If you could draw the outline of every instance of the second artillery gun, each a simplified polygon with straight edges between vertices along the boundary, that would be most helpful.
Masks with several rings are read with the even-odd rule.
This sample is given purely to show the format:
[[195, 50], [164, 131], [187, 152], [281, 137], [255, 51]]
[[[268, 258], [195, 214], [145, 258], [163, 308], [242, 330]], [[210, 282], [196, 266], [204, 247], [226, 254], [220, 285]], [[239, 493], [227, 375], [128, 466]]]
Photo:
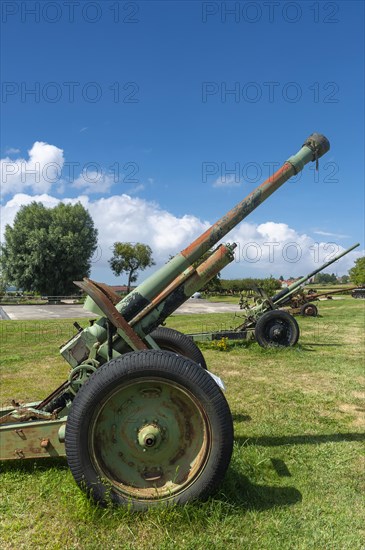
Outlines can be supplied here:
[[[338, 254], [322, 265], [307, 275], [299, 279], [270, 298], [262, 291], [260, 290], [261, 302], [254, 306], [243, 309], [243, 314], [245, 317], [245, 322], [235, 328], [235, 333], [251, 331], [254, 330], [255, 337], [257, 341], [261, 346], [266, 347], [273, 344], [287, 346], [291, 346], [297, 343], [299, 336], [299, 328], [297, 323], [291, 314], [296, 311], [282, 311], [280, 308], [293, 305], [293, 301], [304, 284], [321, 271], [340, 259], [359, 246], [358, 242], [348, 249]], [[310, 302], [311, 299], [316, 300], [318, 295], [313, 295], [307, 294], [300, 307], [298, 306], [298, 311], [305, 315], [315, 316], [317, 309], [315, 305]]]
[[221, 244], [205, 260], [203, 256], [243, 219], [293, 175], [301, 171], [308, 162], [316, 161], [329, 150], [329, 141], [321, 134], [311, 134], [297, 154], [291, 157], [270, 177], [197, 239], [123, 299], [106, 285], [86, 279], [77, 283], [88, 295], [85, 307], [101, 317], [85, 329], [76, 324], [77, 334], [61, 347], [60, 353], [70, 366], [69, 378], [42, 401], [20, 405], [15, 402], [0, 412], [0, 460], [65, 456], [77, 484], [97, 501], [143, 508], [161, 503], [183, 503], [209, 495], [222, 480], [230, 461], [233, 445], [233, 424], [229, 407], [222, 391], [222, 382], [206, 370], [204, 358], [194, 342], [180, 333], [160, 326], [167, 317], [234, 259], [235, 244]]
[[[293, 315], [297, 313], [309, 316], [316, 316], [318, 312], [316, 306], [312, 302], [322, 296], [339, 292], [343, 293], [352, 290], [348, 289], [324, 293], [307, 294], [303, 293], [302, 288], [305, 283], [317, 274], [359, 246], [359, 242], [348, 249], [335, 256], [315, 270], [286, 287], [274, 296], [270, 297], [261, 288], [250, 290], [246, 298], [241, 297], [240, 306], [244, 319], [243, 323], [229, 330], [219, 330], [187, 335], [196, 342], [205, 342], [226, 338], [230, 340], [250, 340], [255, 339], [261, 347], [280, 346], [286, 347], [293, 346], [298, 342], [300, 331], [298, 324]], [[254, 298], [256, 305], [250, 305], [249, 300]]]

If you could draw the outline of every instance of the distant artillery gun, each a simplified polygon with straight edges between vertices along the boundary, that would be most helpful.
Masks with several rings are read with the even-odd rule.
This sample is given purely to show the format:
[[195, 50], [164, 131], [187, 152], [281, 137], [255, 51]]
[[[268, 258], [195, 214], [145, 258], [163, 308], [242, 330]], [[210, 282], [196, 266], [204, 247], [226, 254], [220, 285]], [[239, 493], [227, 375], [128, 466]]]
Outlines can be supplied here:
[[[270, 299], [262, 290], [259, 291], [261, 299], [261, 303], [243, 310], [245, 318], [245, 322], [235, 329], [237, 331], [246, 331], [254, 328], [256, 340], [262, 345], [270, 345], [271, 340], [277, 341], [284, 345], [294, 345], [297, 341], [299, 337], [299, 328], [295, 320], [291, 315], [297, 313], [310, 316], [316, 316], [318, 312], [317, 307], [312, 302], [319, 299], [319, 297], [339, 292], [343, 292], [343, 290], [326, 293], [316, 293], [306, 294], [301, 288], [305, 283], [315, 275], [359, 246], [358, 242], [348, 249], [337, 255], [307, 275], [301, 278], [282, 290]], [[281, 311], [282, 307], [289, 307], [289, 311]], [[281, 314], [289, 315], [283, 317]], [[281, 313], [277, 312], [280, 308]]]
[[[227, 338], [231, 340], [248, 339], [255, 339], [261, 347], [280, 346], [288, 347], [295, 345], [299, 338], [300, 332], [298, 324], [292, 314], [297, 313], [313, 316], [317, 315], [317, 307], [311, 302], [318, 299], [322, 294], [316, 293], [308, 294], [301, 298], [301, 286], [315, 275], [356, 248], [360, 244], [358, 243], [339, 254], [307, 275], [301, 278], [282, 290], [273, 297], [269, 297], [262, 289], [256, 287], [255, 305], [250, 305], [251, 293], [245, 293], [240, 300], [240, 305], [244, 319], [243, 323], [231, 330], [188, 335], [196, 341], [206, 341]], [[302, 299], [302, 304], [299, 305], [298, 301]], [[290, 307], [288, 311], [281, 309]]]
[[365, 285], [362, 285], [358, 287], [353, 288], [351, 293], [352, 297], [356, 299], [365, 299]]
[[[73, 476], [78, 485], [98, 502], [144, 508], [158, 504], [183, 503], [208, 496], [219, 484], [228, 468], [233, 447], [233, 421], [220, 379], [207, 371], [203, 355], [191, 339], [176, 331], [160, 326], [172, 313], [233, 260], [235, 244], [220, 244], [206, 259], [206, 253], [287, 180], [302, 170], [308, 162], [316, 161], [329, 150], [329, 141], [321, 134], [312, 134], [297, 153], [286, 161], [276, 172], [186, 248], [122, 299], [107, 285], [86, 279], [76, 284], [88, 294], [84, 307], [101, 317], [85, 329], [75, 323], [78, 333], [61, 347], [60, 353], [70, 366], [69, 378], [42, 401], [23, 405], [16, 403], [0, 411], [0, 460], [66, 456]], [[286, 316], [286, 312], [271, 312], [280, 317]]]
[[290, 314], [295, 315], [310, 316], [314, 317], [318, 315], [318, 309], [316, 305], [311, 302], [318, 301], [322, 298], [328, 299], [332, 299], [332, 296], [338, 294], [345, 294], [351, 292], [356, 287], [349, 287], [347, 288], [333, 290], [325, 292], [309, 291], [307, 292], [303, 289], [299, 290], [297, 293], [292, 296], [290, 303], [287, 304], [287, 310]]

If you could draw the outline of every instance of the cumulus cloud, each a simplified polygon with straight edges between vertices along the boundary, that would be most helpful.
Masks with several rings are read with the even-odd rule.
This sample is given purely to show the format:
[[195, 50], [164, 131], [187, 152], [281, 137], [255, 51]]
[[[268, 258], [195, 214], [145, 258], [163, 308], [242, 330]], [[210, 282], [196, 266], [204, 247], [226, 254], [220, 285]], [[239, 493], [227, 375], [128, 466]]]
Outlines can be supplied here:
[[[305, 275], [313, 271], [345, 250], [345, 248], [337, 244], [334, 240], [328, 241], [319, 241], [304, 233], [299, 233], [294, 229], [283, 223], [268, 222], [257, 225], [244, 222], [230, 233], [231, 239], [238, 244], [235, 256], [236, 266], [240, 266], [242, 270], [249, 269], [257, 269], [257, 276], [266, 276], [272, 274], [277, 277], [281, 275], [285, 277]], [[355, 259], [363, 254], [354, 250], [325, 269], [324, 272], [344, 274], [352, 267]]]
[[[118, 241], [142, 242], [151, 246], [156, 265], [155, 269], [161, 266], [168, 258], [184, 248], [209, 227], [210, 223], [191, 215], [176, 216], [160, 207], [157, 203], [124, 194], [91, 200], [87, 195], [81, 195], [75, 198], [64, 198], [61, 202], [75, 204], [79, 200], [90, 213], [99, 232], [99, 246], [93, 260], [91, 276], [97, 280], [111, 283], [114, 279], [107, 260], [111, 257], [113, 243]], [[278, 278], [281, 274], [285, 277], [304, 275], [310, 272], [344, 249], [335, 243], [322, 241], [318, 242], [307, 234], [298, 232], [286, 224], [268, 221], [262, 224], [243, 222], [226, 237], [224, 242], [237, 242], [235, 261], [221, 273], [225, 278], [264, 277], [272, 274]], [[15, 216], [21, 205], [38, 201], [49, 207], [57, 205], [61, 200], [47, 194], [33, 196], [19, 193], [1, 207], [2, 231], [7, 223], [12, 224]], [[331, 265], [326, 271], [345, 274], [357, 258], [365, 254], [355, 250], [339, 261]], [[143, 279], [150, 271], [145, 271], [139, 280]]]
[[213, 187], [236, 187], [241, 185], [240, 179], [234, 174], [227, 174], [229, 175], [224, 175], [217, 178], [213, 183]]
[[[142, 242], [151, 245], [156, 263], [162, 266], [171, 254], [175, 254], [205, 230], [209, 224], [193, 216], [187, 215], [178, 217], [161, 208], [158, 204], [124, 194], [95, 200], [91, 200], [86, 194], [75, 198], [62, 199], [62, 202], [74, 204], [79, 201], [90, 213], [99, 232], [99, 249], [98, 256], [99, 268], [108, 266], [107, 260], [111, 257], [113, 244], [117, 241]], [[46, 194], [32, 196], [24, 194], [17, 194], [3, 206], [1, 206], [1, 222], [2, 235], [6, 224], [12, 224], [19, 208], [34, 201], [42, 202], [46, 207], [55, 207], [61, 200]]]
[[[115, 182], [114, 175], [105, 172], [97, 163], [91, 163], [92, 167], [84, 168], [76, 179], [63, 176], [62, 169], [69, 173], [68, 167], [64, 157], [63, 150], [54, 145], [39, 141], [36, 141], [28, 152], [28, 159], [20, 158], [13, 159], [8, 156], [1, 160], [1, 189], [3, 196], [25, 192], [37, 194], [55, 192], [64, 194], [66, 187], [70, 186], [85, 194], [108, 193]], [[19, 153], [19, 149], [7, 149], [7, 155]]]
[[44, 142], [36, 141], [28, 152], [28, 159], [20, 158], [13, 160], [7, 156], [0, 161], [1, 169], [1, 186], [3, 195], [18, 193], [24, 191], [30, 191], [36, 193], [46, 193], [50, 191], [53, 184], [60, 180], [62, 169], [64, 162], [63, 150], [53, 145], [48, 144]]
[[6, 149], [5, 153], [8, 155], [14, 154], [18, 154], [20, 153], [20, 149], [16, 148], [15, 148], [9, 147], [11, 148]]
[[326, 236], [338, 238], [347, 238], [350, 236], [348, 235], [340, 234], [336, 233], [318, 230], [313, 232], [313, 233], [321, 236]]
[[113, 176], [105, 173], [101, 171], [92, 171], [84, 170], [73, 183], [72, 186], [76, 188], [81, 190], [87, 194], [100, 193], [105, 193], [109, 192], [114, 182]]

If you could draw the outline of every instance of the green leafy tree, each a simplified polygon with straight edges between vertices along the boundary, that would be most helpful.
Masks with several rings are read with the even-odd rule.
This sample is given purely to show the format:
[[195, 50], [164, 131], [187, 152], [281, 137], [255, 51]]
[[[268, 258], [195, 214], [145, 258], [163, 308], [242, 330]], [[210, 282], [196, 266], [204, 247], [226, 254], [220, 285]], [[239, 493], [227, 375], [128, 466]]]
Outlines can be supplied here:
[[0, 297], [1, 297], [5, 294], [6, 290], [6, 282], [4, 278], [3, 277], [2, 273], [0, 271]]
[[97, 232], [90, 214], [80, 203], [73, 205], [61, 203], [53, 208], [47, 208], [41, 203], [33, 202], [29, 205], [21, 207], [14, 220], [13, 226], [7, 225], [5, 229], [1, 260], [3, 276], [10, 283], [26, 291], [39, 293], [50, 296], [65, 295], [75, 292], [74, 280], [78, 280], [90, 275], [91, 259], [97, 245]]
[[138, 275], [138, 271], [141, 271], [155, 264], [152, 257], [152, 250], [148, 245], [141, 243], [119, 242], [115, 242], [113, 246], [113, 255], [109, 262], [110, 265], [113, 272], [117, 276], [124, 272], [128, 275], [127, 289], [128, 293], [130, 291], [131, 283], [136, 282]]
[[365, 256], [360, 258], [359, 258], [355, 261], [355, 265], [349, 270], [349, 274], [350, 280], [353, 283], [357, 285], [365, 285]]
[[223, 289], [230, 292], [236, 293], [244, 291], [249, 291], [254, 290], [258, 287], [263, 289], [270, 297], [276, 290], [281, 288], [281, 284], [280, 281], [271, 276], [264, 279], [249, 278], [239, 279], [226, 280], [222, 279], [220, 282]]
[[336, 284], [337, 282], [337, 278], [335, 274], [334, 273], [330, 274], [326, 273], [318, 273], [315, 277], [315, 283], [326, 284], [332, 283]]

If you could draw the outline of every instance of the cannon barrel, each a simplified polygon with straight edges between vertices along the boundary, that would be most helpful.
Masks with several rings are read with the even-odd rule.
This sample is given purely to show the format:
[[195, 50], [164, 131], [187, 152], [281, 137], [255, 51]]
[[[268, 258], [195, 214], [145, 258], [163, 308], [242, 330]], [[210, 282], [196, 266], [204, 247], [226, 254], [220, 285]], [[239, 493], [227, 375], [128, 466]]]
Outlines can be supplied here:
[[277, 294], [271, 299], [274, 304], [285, 305], [286, 301], [290, 301], [291, 296], [301, 285], [314, 276], [333, 263], [349, 253], [351, 251], [358, 247], [360, 243], [357, 243], [352, 246], [346, 250], [340, 253], [327, 262], [322, 265], [307, 275], [301, 278], [284, 289]]
[[[208, 281], [223, 267], [233, 260], [233, 246], [225, 245], [219, 248], [195, 270], [191, 265], [203, 258], [204, 254], [214, 246], [250, 213], [291, 177], [301, 171], [309, 161], [318, 161], [330, 148], [329, 140], [321, 134], [313, 133], [305, 142], [299, 151], [288, 159], [278, 170], [186, 248], [179, 253], [124, 298], [113, 305], [110, 298], [106, 300], [100, 293], [103, 289], [95, 287], [90, 280], [79, 284], [89, 295], [98, 307], [94, 311], [107, 317], [115, 326], [124, 324], [124, 340], [128, 342], [134, 336], [130, 331], [131, 325], [136, 334], [135, 344], [140, 345], [139, 336], [143, 339], [170, 314]], [[94, 345], [98, 346], [98, 355], [106, 358], [107, 325], [105, 317], [101, 317], [94, 325], [83, 330], [61, 348], [61, 354], [74, 367], [83, 360]]]
[[149, 304], [160, 292], [193, 263], [200, 259], [207, 251], [213, 247], [230, 231], [285, 182], [291, 177], [301, 171], [308, 162], [316, 161], [328, 151], [330, 147], [329, 141], [321, 134], [313, 133], [305, 142], [301, 149], [287, 160], [276, 172], [253, 191], [192, 243], [174, 257], [166, 264], [142, 283], [116, 305], [117, 310], [129, 321]]

